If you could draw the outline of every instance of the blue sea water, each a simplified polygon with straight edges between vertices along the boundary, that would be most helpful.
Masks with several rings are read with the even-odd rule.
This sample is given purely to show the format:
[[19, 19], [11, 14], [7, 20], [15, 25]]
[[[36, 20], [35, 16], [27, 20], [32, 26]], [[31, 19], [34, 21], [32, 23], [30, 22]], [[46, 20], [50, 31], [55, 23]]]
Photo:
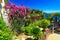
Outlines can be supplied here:
[[[45, 18], [48, 18], [49, 16], [49, 14], [45, 14]], [[60, 16], [57, 16], [57, 21], [58, 20], [60, 20]], [[55, 20], [56, 16], [53, 17]]]

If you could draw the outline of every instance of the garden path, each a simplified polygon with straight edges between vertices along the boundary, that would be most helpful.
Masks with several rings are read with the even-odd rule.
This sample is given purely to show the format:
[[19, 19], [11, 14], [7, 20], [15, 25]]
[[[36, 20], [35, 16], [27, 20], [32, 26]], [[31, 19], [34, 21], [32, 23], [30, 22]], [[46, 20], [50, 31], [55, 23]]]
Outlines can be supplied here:
[[53, 33], [52, 35], [51, 33], [47, 39], [48, 40], [60, 40], [60, 34]]

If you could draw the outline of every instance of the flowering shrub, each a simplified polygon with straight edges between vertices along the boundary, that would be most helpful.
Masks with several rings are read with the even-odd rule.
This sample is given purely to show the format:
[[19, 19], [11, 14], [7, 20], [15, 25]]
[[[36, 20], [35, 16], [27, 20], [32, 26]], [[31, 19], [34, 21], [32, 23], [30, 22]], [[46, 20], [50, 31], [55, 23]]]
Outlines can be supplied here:
[[[32, 22], [36, 20], [39, 20], [41, 15], [42, 15], [42, 11], [36, 10], [32, 12], [34, 13], [29, 13], [33, 11], [29, 11], [31, 10], [27, 7], [21, 6], [17, 6], [13, 4], [9, 5], [10, 4], [6, 4], [4, 7], [7, 9], [9, 9], [9, 13], [8, 16], [10, 23], [11, 21], [12, 26], [12, 30], [19, 32], [18, 33], [22, 32], [22, 28], [23, 26], [27, 26]], [[34, 23], [38, 25], [40, 24]], [[31, 21], [31, 19], [32, 19], [32, 20]], [[32, 25], [33, 25], [33, 24], [32, 23]], [[36, 26], [36, 25], [35, 24], [35, 26]]]
[[6, 4], [4, 7], [7, 9], [9, 9], [9, 17], [10, 19], [12, 15], [14, 17], [21, 16], [25, 16], [26, 14], [26, 8], [23, 6], [15, 6], [14, 4], [8, 5], [10, 4]]
[[17, 6], [13, 4], [9, 4], [11, 5], [7, 4], [3, 7], [6, 9], [9, 9], [8, 17], [10, 22], [11, 22], [12, 26], [12, 30], [17, 31], [19, 33], [21, 33], [22, 27], [23, 26], [25, 22], [24, 21], [26, 18], [26, 12], [29, 12], [29, 8], [27, 6], [27, 8], [23, 6]]

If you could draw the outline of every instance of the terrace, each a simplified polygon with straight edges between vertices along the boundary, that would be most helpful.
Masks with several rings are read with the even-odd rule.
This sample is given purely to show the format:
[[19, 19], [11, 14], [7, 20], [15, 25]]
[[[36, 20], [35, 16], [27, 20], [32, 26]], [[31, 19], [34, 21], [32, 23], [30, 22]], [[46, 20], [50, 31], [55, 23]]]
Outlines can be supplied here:
[[[0, 19], [0, 35], [1, 35], [0, 39], [3, 40], [58, 40], [56, 39], [60, 40], [59, 36], [60, 38], [60, 11], [59, 13], [55, 12], [57, 13], [50, 13], [50, 14], [43, 12], [45, 11], [35, 9], [31, 9], [28, 7], [21, 5], [22, 6], [17, 6], [14, 4], [9, 4], [8, 0], [2, 0], [4, 1], [0, 0], [0, 16], [1, 14]], [[1, 3], [2, 1], [2, 5]], [[7, 26], [8, 26], [8, 27], [7, 28]]]

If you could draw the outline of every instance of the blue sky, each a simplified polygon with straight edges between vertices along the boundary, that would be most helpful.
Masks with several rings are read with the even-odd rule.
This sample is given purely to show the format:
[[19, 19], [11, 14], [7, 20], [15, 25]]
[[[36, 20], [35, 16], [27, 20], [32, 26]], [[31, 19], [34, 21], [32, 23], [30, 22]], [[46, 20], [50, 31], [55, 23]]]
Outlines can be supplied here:
[[15, 1], [11, 0], [10, 1], [10, 2], [16, 4], [14, 5], [20, 6], [22, 3], [23, 1], [23, 5], [29, 7], [31, 9], [37, 9], [42, 10], [46, 12], [60, 12], [60, 0], [23, 0], [25, 1], [19, 0], [13, 0]]

